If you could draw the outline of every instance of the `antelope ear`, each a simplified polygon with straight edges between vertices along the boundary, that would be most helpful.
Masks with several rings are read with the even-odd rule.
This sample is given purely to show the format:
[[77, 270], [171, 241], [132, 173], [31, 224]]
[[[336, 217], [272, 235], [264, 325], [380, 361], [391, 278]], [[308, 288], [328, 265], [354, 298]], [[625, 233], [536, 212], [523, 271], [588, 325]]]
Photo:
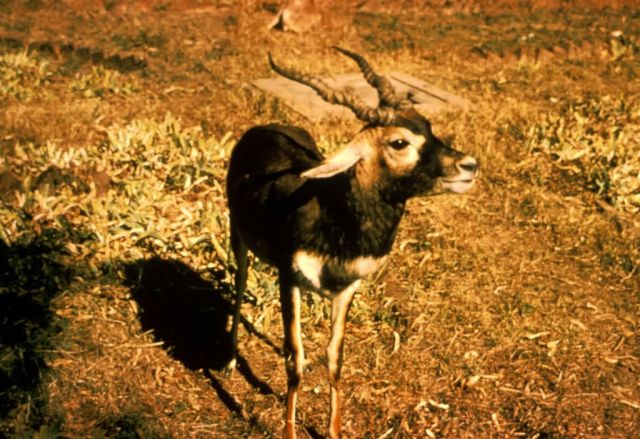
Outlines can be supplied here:
[[309, 179], [318, 178], [327, 178], [345, 171], [353, 166], [365, 156], [366, 147], [360, 143], [354, 143], [352, 142], [332, 156], [326, 159], [319, 165], [313, 168], [307, 170], [299, 175], [303, 178]]

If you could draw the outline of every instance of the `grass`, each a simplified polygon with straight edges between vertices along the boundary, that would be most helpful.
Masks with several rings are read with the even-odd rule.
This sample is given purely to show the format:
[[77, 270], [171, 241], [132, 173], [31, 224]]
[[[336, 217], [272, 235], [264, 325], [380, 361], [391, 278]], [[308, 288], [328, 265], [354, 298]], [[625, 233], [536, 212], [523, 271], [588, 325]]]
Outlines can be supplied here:
[[541, 150], [549, 154], [562, 166], [581, 176], [589, 188], [620, 209], [635, 213], [640, 212], [640, 175], [637, 171], [640, 165], [638, 152], [640, 148], [640, 105], [635, 98], [604, 96], [586, 96], [563, 103], [557, 112], [548, 114], [539, 124], [530, 127], [525, 140], [531, 149]]
[[[223, 192], [219, 182], [223, 177], [223, 171], [219, 163], [228, 153], [232, 145], [228, 135], [219, 140], [204, 135], [199, 127], [183, 128], [178, 120], [168, 112], [161, 120], [137, 119], [124, 126], [115, 125], [105, 128], [102, 140], [86, 147], [65, 150], [56, 144], [36, 145], [32, 143], [14, 145], [14, 152], [3, 164], [28, 185], [38, 190], [17, 195], [17, 206], [30, 215], [59, 226], [62, 218], [79, 227], [90, 218], [92, 231], [98, 238], [96, 251], [100, 254], [95, 262], [99, 264], [113, 262], [113, 254], [124, 260], [144, 257], [146, 252], [142, 248], [161, 255], [167, 252], [188, 252], [192, 246], [214, 239], [224, 240], [226, 229], [226, 213], [220, 204], [210, 202], [195, 216], [181, 209], [179, 200], [204, 192], [219, 203], [223, 200]], [[31, 181], [38, 182], [53, 165], [64, 178], [54, 178], [51, 184], [29, 185]], [[157, 222], [156, 209], [163, 209], [166, 215], [182, 225], [179, 229], [168, 227], [169, 223]], [[106, 191], [101, 198], [97, 196], [97, 177], [108, 179]], [[78, 191], [69, 187], [74, 179], [84, 179], [86, 191]], [[13, 224], [7, 223], [7, 230], [15, 229]]]
[[[334, 5], [336, 14], [311, 36], [268, 32], [273, 7], [256, 2], [215, 2], [214, 8], [185, 12], [180, 3], [164, 2], [147, 11], [118, 15], [115, 2], [100, 16], [82, 16], [65, 6], [50, 8], [6, 2], [0, 26], [17, 43], [0, 46], [0, 302], [0, 368], [1, 434], [8, 437], [271, 437], [280, 435], [285, 377], [281, 352], [281, 327], [275, 270], [253, 260], [243, 318], [238, 371], [229, 379], [218, 372], [228, 353], [232, 274], [224, 182], [230, 149], [248, 127], [264, 122], [294, 123], [310, 130], [323, 150], [333, 151], [361, 128], [352, 121], [310, 123], [277, 101], [243, 86], [248, 80], [270, 75], [265, 55], [268, 49], [290, 66], [323, 74], [355, 71], [353, 66], [326, 47], [334, 43], [363, 53], [379, 70], [402, 70], [473, 100], [473, 110], [430, 115], [435, 133], [481, 159], [482, 179], [471, 195], [412, 200], [388, 264], [365, 283], [351, 310], [344, 368], [344, 434], [351, 437], [621, 437], [640, 429], [638, 329], [640, 278], [639, 189], [638, 14], [628, 9], [529, 10], [481, 4], [481, 10], [469, 13], [413, 5]], [[328, 335], [328, 303], [315, 295], [305, 295], [302, 325], [308, 362], [299, 403], [300, 421], [312, 436], [325, 430], [328, 398], [324, 353]], [[141, 30], [134, 23], [152, 15], [154, 25]], [[44, 41], [30, 41], [29, 31], [42, 28]], [[118, 68], [133, 53], [136, 69]]]
[[137, 88], [136, 84], [125, 81], [120, 73], [116, 71], [106, 69], [103, 67], [93, 67], [91, 73], [87, 74], [79, 75], [71, 82], [70, 86], [73, 91], [78, 93], [87, 98], [96, 97], [100, 97], [107, 93], [128, 95], [136, 92]]
[[134, 48], [160, 48], [167, 43], [167, 37], [161, 33], [149, 33], [145, 30], [141, 30], [135, 35], [116, 34], [112, 37], [117, 46], [124, 50], [130, 50]]
[[0, 96], [5, 97], [12, 97], [23, 101], [31, 98], [49, 79], [51, 75], [48, 69], [49, 63], [46, 61], [30, 55], [27, 51], [23, 50], [18, 52], [4, 52], [0, 58], [0, 80], [2, 84], [0, 87]]

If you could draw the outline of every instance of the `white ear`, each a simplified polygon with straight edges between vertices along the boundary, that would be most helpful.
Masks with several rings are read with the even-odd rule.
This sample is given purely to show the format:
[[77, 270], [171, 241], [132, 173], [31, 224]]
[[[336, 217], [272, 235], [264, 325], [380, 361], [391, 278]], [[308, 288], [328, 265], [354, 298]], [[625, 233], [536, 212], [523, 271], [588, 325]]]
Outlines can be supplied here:
[[303, 178], [327, 178], [345, 171], [354, 165], [364, 157], [366, 149], [362, 144], [356, 143], [350, 143], [342, 149], [332, 156], [324, 160], [320, 165], [303, 172], [300, 176]]

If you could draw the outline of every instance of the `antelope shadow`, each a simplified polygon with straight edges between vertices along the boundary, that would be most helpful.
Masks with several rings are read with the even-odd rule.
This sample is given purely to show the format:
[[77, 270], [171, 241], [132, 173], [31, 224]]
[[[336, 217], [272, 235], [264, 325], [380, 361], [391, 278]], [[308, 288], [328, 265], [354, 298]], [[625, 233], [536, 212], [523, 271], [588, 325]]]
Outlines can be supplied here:
[[152, 331], [156, 340], [164, 342], [164, 346], [174, 358], [180, 361], [191, 370], [208, 369], [220, 370], [227, 364], [231, 357], [230, 335], [226, 328], [232, 309], [229, 299], [231, 286], [225, 282], [223, 270], [213, 272], [211, 281], [205, 279], [198, 273], [182, 262], [155, 257], [150, 259], [141, 260], [125, 265], [125, 272], [127, 283], [131, 288], [133, 297], [139, 305], [141, 325], [145, 331]]
[[[145, 331], [152, 331], [156, 340], [164, 342], [163, 346], [176, 359], [192, 370], [203, 369], [215, 392], [228, 409], [246, 421], [259, 431], [267, 430], [255, 416], [246, 413], [242, 404], [224, 387], [224, 381], [216, 371], [221, 371], [231, 359], [231, 335], [227, 328], [233, 312], [233, 286], [226, 282], [224, 270], [212, 272], [210, 281], [180, 261], [154, 257], [125, 265], [126, 282], [131, 289], [134, 300], [139, 304], [141, 325]], [[282, 399], [271, 387], [254, 373], [247, 358], [237, 355], [237, 371], [262, 395], [275, 395]], [[278, 355], [282, 355], [282, 350], [252, 326], [250, 322], [243, 318], [242, 323], [246, 330], [273, 348]], [[314, 439], [323, 438], [313, 426], [305, 426], [307, 433]]]
[[62, 329], [62, 319], [56, 315], [53, 302], [69, 282], [73, 268], [66, 264], [64, 254], [66, 243], [74, 239], [61, 231], [47, 228], [38, 233], [26, 233], [13, 242], [6, 242], [0, 238], [0, 437], [29, 436], [45, 428], [55, 431], [58, 424], [48, 406], [48, 391], [46, 385], [49, 379], [50, 369], [48, 365], [49, 354], [55, 347], [55, 339]]
[[[225, 388], [215, 372], [223, 369], [231, 359], [231, 336], [226, 326], [233, 312], [231, 299], [233, 288], [225, 279], [225, 274], [222, 269], [211, 273], [211, 280], [207, 280], [181, 261], [155, 258], [140, 260], [125, 266], [125, 271], [127, 282], [131, 288], [133, 297], [139, 305], [141, 325], [145, 331], [151, 330], [158, 341], [163, 341], [165, 347], [173, 357], [192, 370], [203, 370], [223, 403], [233, 412], [244, 417], [242, 407]], [[237, 369], [253, 387], [263, 394], [275, 394], [270, 386], [255, 375], [246, 359], [239, 357]], [[248, 330], [255, 333], [255, 329], [245, 320]]]

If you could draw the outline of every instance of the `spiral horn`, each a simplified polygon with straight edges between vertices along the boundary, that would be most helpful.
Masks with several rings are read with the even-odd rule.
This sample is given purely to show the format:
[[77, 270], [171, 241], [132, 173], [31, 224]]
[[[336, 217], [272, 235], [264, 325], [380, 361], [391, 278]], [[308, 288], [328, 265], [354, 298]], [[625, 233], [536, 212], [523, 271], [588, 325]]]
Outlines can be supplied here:
[[271, 68], [281, 76], [310, 87], [324, 100], [329, 103], [341, 105], [350, 109], [358, 119], [364, 122], [376, 125], [389, 125], [393, 123], [396, 117], [396, 113], [393, 107], [383, 107], [373, 108], [367, 105], [355, 95], [351, 93], [334, 90], [322, 80], [292, 69], [286, 69], [277, 65], [274, 61], [271, 53], [268, 53], [268, 57]]
[[399, 109], [405, 109], [411, 107], [412, 103], [407, 100], [398, 100], [396, 96], [395, 90], [390, 81], [385, 77], [377, 74], [363, 56], [343, 48], [336, 46], [332, 47], [355, 61], [359, 67], [364, 77], [369, 84], [377, 90], [379, 98], [379, 105]]

